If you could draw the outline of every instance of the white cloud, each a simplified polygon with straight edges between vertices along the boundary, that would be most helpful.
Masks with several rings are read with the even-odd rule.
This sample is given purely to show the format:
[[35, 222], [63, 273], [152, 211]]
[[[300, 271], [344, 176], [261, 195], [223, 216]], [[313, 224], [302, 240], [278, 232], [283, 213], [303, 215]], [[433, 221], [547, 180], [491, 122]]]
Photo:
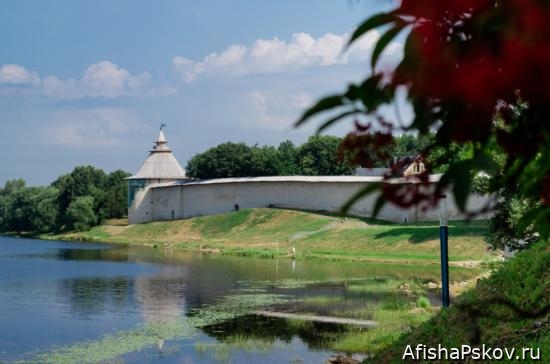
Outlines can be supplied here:
[[[261, 39], [257, 40], [249, 47], [242, 45], [232, 45], [219, 53], [211, 53], [199, 61], [193, 61], [181, 56], [174, 57], [172, 63], [174, 68], [185, 82], [191, 82], [201, 74], [224, 74], [241, 75], [273, 73], [313, 66], [328, 66], [338, 64], [344, 64], [358, 60], [365, 60], [379, 38], [379, 33], [374, 30], [361, 37], [348, 51], [344, 52], [346, 43], [349, 38], [349, 33], [340, 35], [328, 33], [318, 38], [314, 38], [308, 33], [295, 33], [288, 42], [275, 38], [269, 40]], [[393, 42], [386, 51], [387, 55], [400, 52], [400, 46]]]
[[58, 98], [69, 99], [73, 99], [85, 97], [97, 97], [114, 98], [122, 96], [143, 96], [152, 91], [148, 87], [152, 77], [149, 72], [145, 72], [135, 75], [130, 74], [130, 72], [109, 61], [101, 61], [90, 66], [85, 70], [82, 78], [78, 81], [71, 78], [64, 81], [54, 76], [49, 76], [44, 79], [43, 86], [43, 91], [46, 95]]
[[127, 95], [132, 89], [142, 87], [150, 80], [150, 76], [147, 72], [137, 76], [131, 76], [129, 72], [113, 63], [108, 61], [102, 61], [88, 67], [85, 71], [82, 79], [80, 83], [86, 95], [93, 97], [115, 97]]
[[121, 108], [100, 108], [96, 109], [87, 109], [65, 110], [55, 112], [48, 120], [49, 125], [42, 129], [42, 137], [45, 144], [67, 147], [73, 149], [115, 147], [125, 145], [129, 139], [126, 134], [142, 129], [144, 125], [137, 113], [131, 109]]
[[71, 78], [65, 81], [62, 80], [55, 76], [48, 76], [42, 80], [42, 86], [44, 94], [49, 96], [53, 96], [63, 98], [77, 98], [82, 97], [82, 93], [78, 89], [77, 81], [75, 79]]
[[299, 91], [293, 92], [273, 90], [269, 91], [263, 90], [253, 90], [245, 94], [242, 101], [242, 109], [248, 111], [241, 113], [245, 116], [240, 116], [241, 124], [246, 127], [280, 131], [292, 129], [291, 128], [301, 110], [313, 103], [314, 99], [312, 95], [306, 92]]
[[23, 67], [19, 65], [15, 64], [5, 64], [0, 67], [0, 84], [11, 84], [15, 85], [24, 84], [36, 84], [40, 82], [40, 80], [36, 72], [29, 72]]
[[[27, 71], [24, 67], [14, 64], [0, 65], [0, 85], [14, 85], [29, 84], [28, 92], [36, 93], [59, 99], [78, 99], [87, 97], [98, 98], [96, 97], [114, 98], [123, 96], [140, 97], [163, 96], [171, 95], [178, 92], [177, 88], [167, 85], [151, 86], [152, 76], [148, 71], [137, 74], [132, 74], [128, 71], [109, 61], [101, 61], [86, 68], [81, 79], [69, 78], [64, 80], [54, 75], [47, 76], [41, 80], [36, 72]], [[7, 92], [15, 92], [6, 87]]]

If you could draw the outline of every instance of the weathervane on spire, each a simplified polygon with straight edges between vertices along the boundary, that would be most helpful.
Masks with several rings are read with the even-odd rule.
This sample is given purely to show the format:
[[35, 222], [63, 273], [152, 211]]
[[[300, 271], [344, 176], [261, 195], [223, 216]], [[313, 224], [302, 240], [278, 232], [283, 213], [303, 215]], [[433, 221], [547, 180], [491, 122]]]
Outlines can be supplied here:
[[161, 123], [160, 127], [160, 131], [161, 130], [168, 125], [165, 123]]

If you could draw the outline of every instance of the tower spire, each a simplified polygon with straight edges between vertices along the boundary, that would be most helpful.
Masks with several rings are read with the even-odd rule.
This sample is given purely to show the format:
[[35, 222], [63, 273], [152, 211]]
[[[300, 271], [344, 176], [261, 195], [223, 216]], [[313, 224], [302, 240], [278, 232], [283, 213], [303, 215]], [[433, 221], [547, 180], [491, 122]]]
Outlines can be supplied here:
[[170, 149], [167, 144], [167, 141], [163, 132], [163, 128], [167, 126], [167, 124], [163, 123], [160, 125], [160, 129], [158, 137], [156, 142], [151, 151], [151, 152], [162, 151], [170, 151]]

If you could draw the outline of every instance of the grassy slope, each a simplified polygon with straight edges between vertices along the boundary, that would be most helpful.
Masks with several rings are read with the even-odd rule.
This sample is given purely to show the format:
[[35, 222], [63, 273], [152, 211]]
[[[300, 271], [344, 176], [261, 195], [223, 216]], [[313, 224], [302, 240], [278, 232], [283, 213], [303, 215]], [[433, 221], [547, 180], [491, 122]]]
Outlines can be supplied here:
[[542, 242], [505, 263], [502, 267], [488, 278], [480, 282], [476, 288], [463, 294], [450, 309], [442, 310], [439, 314], [416, 329], [398, 339], [395, 343], [372, 359], [372, 363], [400, 363], [405, 349], [407, 345], [415, 346], [420, 343], [435, 348], [439, 344], [447, 348], [457, 348], [464, 344], [480, 347], [483, 343], [492, 348], [540, 348], [543, 363], [550, 359], [550, 243]]
[[[149, 244], [186, 249], [205, 249], [218, 250], [224, 253], [272, 255], [276, 254], [285, 255], [295, 246], [297, 257], [324, 258], [322, 257], [373, 260], [384, 260], [439, 261], [439, 232], [437, 223], [417, 223], [406, 225], [400, 225], [355, 218], [345, 219], [337, 217], [299, 211], [261, 208], [262, 209], [244, 209], [238, 212], [173, 221], [156, 222], [127, 226], [104, 225], [83, 233], [75, 233], [48, 237], [53, 238], [112, 242]], [[483, 260], [489, 257], [483, 237], [487, 230], [486, 222], [452, 222], [449, 227], [450, 255], [451, 261]]]

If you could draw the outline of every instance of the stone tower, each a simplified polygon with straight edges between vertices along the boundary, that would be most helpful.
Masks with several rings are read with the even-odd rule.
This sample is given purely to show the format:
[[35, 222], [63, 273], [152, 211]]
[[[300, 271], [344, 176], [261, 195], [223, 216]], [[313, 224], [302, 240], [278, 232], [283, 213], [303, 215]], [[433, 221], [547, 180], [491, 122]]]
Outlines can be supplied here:
[[133, 202], [137, 191], [144, 189], [148, 186], [154, 184], [170, 182], [174, 182], [186, 179], [185, 172], [172, 153], [167, 143], [163, 130], [164, 125], [162, 125], [157, 139], [153, 147], [149, 152], [149, 156], [145, 160], [137, 173], [132, 176], [127, 178], [128, 182], [128, 207], [131, 208]]

